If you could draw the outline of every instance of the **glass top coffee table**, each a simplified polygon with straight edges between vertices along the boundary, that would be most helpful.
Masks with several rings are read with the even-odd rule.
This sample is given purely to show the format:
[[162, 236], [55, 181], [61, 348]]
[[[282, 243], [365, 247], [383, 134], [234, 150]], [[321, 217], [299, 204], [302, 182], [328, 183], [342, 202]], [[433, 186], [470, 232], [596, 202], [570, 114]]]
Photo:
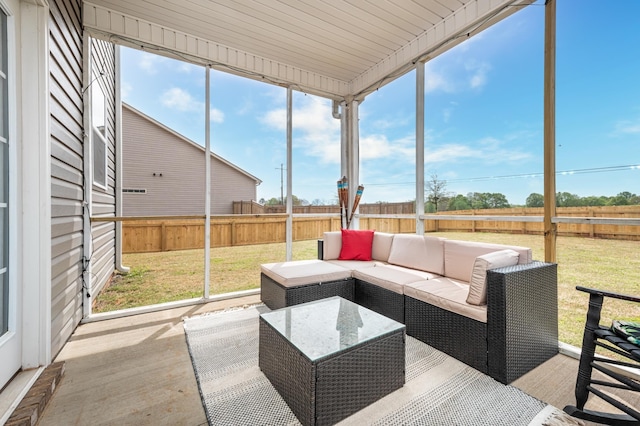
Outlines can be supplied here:
[[405, 325], [339, 297], [332, 297], [327, 299], [301, 304], [265, 313], [260, 316], [259, 353], [259, 366], [303, 425], [334, 424], [404, 385], [405, 379]]

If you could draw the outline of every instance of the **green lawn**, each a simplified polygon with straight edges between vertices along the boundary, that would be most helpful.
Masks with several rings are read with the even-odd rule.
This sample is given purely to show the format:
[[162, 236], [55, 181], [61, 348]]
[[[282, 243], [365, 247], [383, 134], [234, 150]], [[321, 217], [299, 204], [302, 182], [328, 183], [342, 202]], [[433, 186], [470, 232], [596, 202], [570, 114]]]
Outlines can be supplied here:
[[[560, 341], [581, 347], [582, 332], [588, 299], [587, 295], [575, 290], [576, 285], [605, 289], [616, 292], [637, 295], [640, 291], [640, 242], [566, 237], [558, 237], [557, 245]], [[94, 306], [94, 312], [102, 312], [197, 297], [201, 297], [204, 278], [204, 250], [186, 250], [171, 252], [124, 255], [124, 264], [132, 269], [128, 275], [117, 275], [109, 286], [98, 297]], [[263, 245], [217, 248], [211, 250], [211, 295], [259, 287], [260, 264], [285, 260], [285, 243]], [[542, 236], [511, 234], [465, 233], [429, 233], [435, 235], [455, 239], [489, 242], [532, 247], [534, 259], [544, 260], [544, 241]], [[613, 318], [627, 318], [640, 321], [640, 311], [629, 302], [614, 302], [605, 305], [602, 322], [607, 323]], [[309, 259], [316, 258], [317, 241], [312, 240], [293, 243], [293, 259]]]

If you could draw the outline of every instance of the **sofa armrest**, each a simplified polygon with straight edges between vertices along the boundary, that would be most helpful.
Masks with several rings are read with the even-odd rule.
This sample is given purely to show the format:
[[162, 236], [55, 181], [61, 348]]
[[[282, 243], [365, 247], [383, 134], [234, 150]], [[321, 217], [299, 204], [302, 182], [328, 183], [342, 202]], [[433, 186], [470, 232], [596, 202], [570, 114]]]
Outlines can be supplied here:
[[528, 264], [520, 264], [487, 271], [487, 314], [489, 375], [504, 383], [509, 383], [558, 353], [558, 307], [557, 284], [557, 264], [534, 261]]
[[317, 242], [317, 257], [319, 260], [323, 260], [324, 256], [324, 243], [323, 239], [318, 239]]

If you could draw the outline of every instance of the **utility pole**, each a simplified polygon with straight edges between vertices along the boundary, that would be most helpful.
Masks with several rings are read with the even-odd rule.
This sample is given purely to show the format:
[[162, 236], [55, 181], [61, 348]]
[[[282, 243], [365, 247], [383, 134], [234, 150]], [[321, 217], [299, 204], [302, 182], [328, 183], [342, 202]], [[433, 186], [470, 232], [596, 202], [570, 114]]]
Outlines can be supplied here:
[[281, 179], [281, 205], [284, 205], [284, 201], [283, 186], [283, 173], [285, 169], [283, 166], [283, 164], [282, 162], [280, 168], [276, 168], [276, 170], [280, 169]]

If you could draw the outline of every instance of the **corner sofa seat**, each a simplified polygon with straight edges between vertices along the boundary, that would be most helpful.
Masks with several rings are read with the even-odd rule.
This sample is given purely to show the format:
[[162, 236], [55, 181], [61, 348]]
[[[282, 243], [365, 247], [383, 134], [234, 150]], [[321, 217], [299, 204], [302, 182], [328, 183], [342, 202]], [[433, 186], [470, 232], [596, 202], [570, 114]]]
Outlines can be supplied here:
[[334, 295], [339, 295], [405, 324], [407, 333], [504, 383], [509, 383], [557, 353], [557, 265], [533, 261], [531, 249], [524, 247], [451, 240], [436, 237], [405, 234], [374, 233], [370, 261], [340, 260], [341, 232], [325, 232], [318, 246], [318, 260], [288, 262], [262, 265], [261, 281], [263, 302], [272, 309]]
[[428, 303], [446, 310], [481, 322], [486, 323], [487, 319], [487, 305], [473, 305], [466, 302], [469, 291], [469, 284], [467, 283], [443, 277], [419, 281], [407, 284], [404, 288], [404, 295], [422, 302]]
[[279, 309], [284, 307], [307, 302], [333, 296], [339, 296], [352, 301], [354, 300], [354, 283], [351, 270], [335, 264], [315, 259], [286, 262], [272, 263], [261, 265], [261, 300], [271, 309]]

